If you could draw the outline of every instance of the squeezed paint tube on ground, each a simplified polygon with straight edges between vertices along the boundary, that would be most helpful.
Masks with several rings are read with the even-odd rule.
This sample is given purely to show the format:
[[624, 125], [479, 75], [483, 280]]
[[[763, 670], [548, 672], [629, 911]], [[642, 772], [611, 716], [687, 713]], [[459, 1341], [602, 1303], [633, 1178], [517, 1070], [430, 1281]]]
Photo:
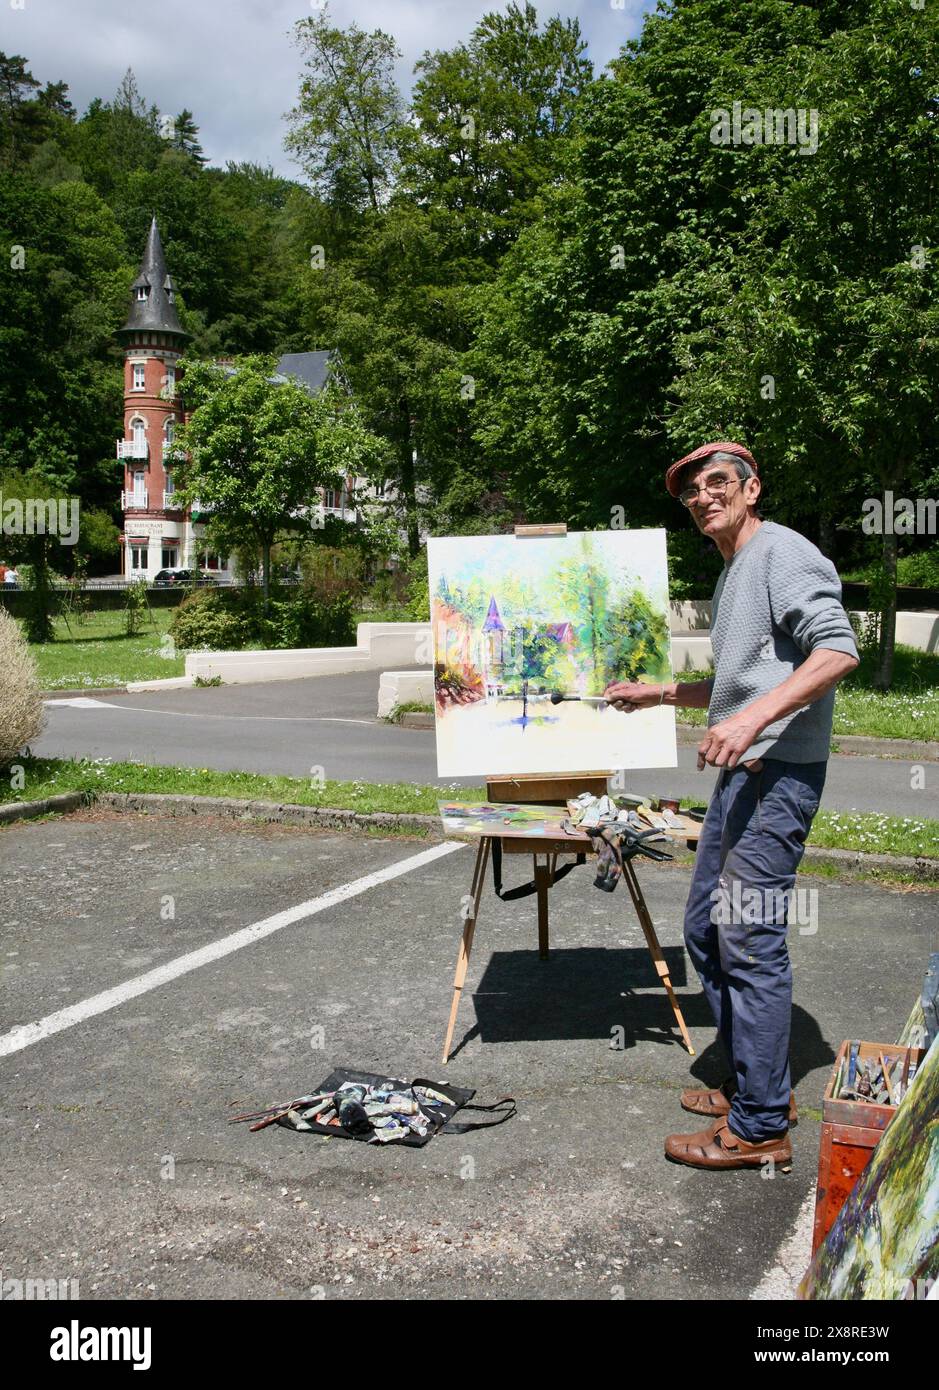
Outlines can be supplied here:
[[421, 1097], [435, 1104], [453, 1104], [452, 1100], [444, 1095], [440, 1092], [428, 1087], [423, 1087], [419, 1086], [414, 1088], [415, 1093]]
[[393, 1121], [389, 1123], [384, 1123], [375, 1128], [370, 1142], [386, 1143], [406, 1136], [409, 1132], [405, 1126]]

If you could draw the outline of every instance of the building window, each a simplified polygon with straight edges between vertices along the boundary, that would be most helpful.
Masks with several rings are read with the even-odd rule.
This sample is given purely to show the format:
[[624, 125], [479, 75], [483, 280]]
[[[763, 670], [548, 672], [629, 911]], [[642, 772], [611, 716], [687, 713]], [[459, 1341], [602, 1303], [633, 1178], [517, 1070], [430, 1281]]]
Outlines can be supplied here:
[[135, 447], [141, 447], [145, 446], [146, 440], [146, 428], [145, 421], [136, 416], [131, 422], [132, 437]]
[[146, 301], [148, 294], [147, 288], [143, 286], [137, 287], [136, 295], [137, 301], [140, 302]]
[[175, 396], [176, 380], [175, 367], [171, 366], [167, 366], [165, 375], [164, 388], [165, 394], [169, 397]]
[[324, 490], [324, 505], [326, 509], [331, 509], [336, 510], [341, 509], [342, 503], [342, 496], [341, 492], [329, 489]]
[[175, 489], [173, 478], [173, 474], [171, 470], [167, 470], [165, 473], [165, 486], [164, 490], [166, 495], [170, 496], [174, 493]]
[[148, 547], [144, 545], [133, 545], [130, 547], [131, 559], [131, 571], [137, 571], [146, 570], [148, 567]]
[[164, 426], [164, 435], [166, 443], [170, 445], [173, 443], [175, 435], [175, 421], [173, 417], [168, 417]]
[[178, 567], [178, 548], [175, 546], [163, 546], [161, 554], [162, 555], [161, 564], [161, 568], [174, 568]]
[[145, 363], [134, 363], [133, 368], [132, 390], [141, 391], [145, 389]]
[[135, 470], [132, 474], [132, 495], [136, 506], [146, 506], [146, 475], [143, 471]]
[[199, 554], [198, 559], [198, 567], [212, 571], [226, 569], [228, 562], [227, 557], [222, 557], [217, 553], [205, 551]]

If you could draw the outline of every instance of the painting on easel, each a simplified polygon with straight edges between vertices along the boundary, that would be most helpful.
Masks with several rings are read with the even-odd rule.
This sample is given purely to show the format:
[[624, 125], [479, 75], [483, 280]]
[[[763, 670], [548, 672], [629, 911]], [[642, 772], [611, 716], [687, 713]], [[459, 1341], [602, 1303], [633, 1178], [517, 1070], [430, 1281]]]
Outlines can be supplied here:
[[657, 683], [672, 680], [665, 531], [623, 530], [529, 537], [511, 535], [430, 539], [427, 544], [435, 663], [435, 697], [438, 776], [612, 771], [632, 767], [676, 767], [674, 707], [658, 707], [625, 716], [607, 707], [601, 693], [613, 680], [639, 680]]

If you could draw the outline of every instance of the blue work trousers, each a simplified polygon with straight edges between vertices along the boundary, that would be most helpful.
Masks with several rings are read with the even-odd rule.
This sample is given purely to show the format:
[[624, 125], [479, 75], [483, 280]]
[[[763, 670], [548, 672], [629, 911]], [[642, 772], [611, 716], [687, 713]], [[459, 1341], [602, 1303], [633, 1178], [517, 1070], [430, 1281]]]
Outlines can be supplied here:
[[742, 1139], [755, 1144], [787, 1130], [791, 1086], [789, 1056], [792, 995], [792, 975], [787, 943], [787, 918], [797, 870], [825, 782], [827, 762], [803, 763], [766, 758], [760, 771], [751, 771], [742, 766], [721, 770], [702, 827], [685, 915], [685, 940], [711, 1008], [736, 1081], [729, 1126]]

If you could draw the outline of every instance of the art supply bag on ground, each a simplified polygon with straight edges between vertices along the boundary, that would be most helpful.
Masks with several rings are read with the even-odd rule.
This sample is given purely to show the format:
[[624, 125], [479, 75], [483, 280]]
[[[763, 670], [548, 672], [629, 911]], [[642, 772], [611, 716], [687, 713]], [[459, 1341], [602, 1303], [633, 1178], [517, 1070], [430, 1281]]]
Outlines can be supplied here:
[[[253, 1120], [252, 1131], [275, 1123], [300, 1131], [381, 1144], [396, 1143], [411, 1146], [423, 1146], [438, 1133], [459, 1134], [503, 1123], [517, 1113], [514, 1099], [506, 1096], [491, 1105], [472, 1104], [474, 1090], [419, 1078], [409, 1081], [337, 1067], [311, 1095], [265, 1111], [233, 1117], [232, 1123]], [[399, 1121], [391, 1138], [379, 1138], [375, 1126], [390, 1122], [391, 1117], [380, 1116], [366, 1123], [365, 1108], [356, 1097], [344, 1124], [335, 1112], [331, 1122], [321, 1123], [316, 1116], [307, 1114], [318, 1098], [340, 1092], [343, 1087], [357, 1088], [349, 1093], [355, 1098], [359, 1089], [367, 1088], [366, 1102], [370, 1104], [380, 1099], [376, 1093], [386, 1092], [390, 1102], [386, 1109], [394, 1110], [394, 1097], [407, 1097], [415, 1111], [407, 1118], [424, 1131], [408, 1128], [398, 1134], [402, 1126]], [[454, 1123], [453, 1116], [460, 1110], [473, 1110], [498, 1115], [492, 1119]], [[424, 1091], [430, 1092], [441, 1099], [429, 1100]]]

